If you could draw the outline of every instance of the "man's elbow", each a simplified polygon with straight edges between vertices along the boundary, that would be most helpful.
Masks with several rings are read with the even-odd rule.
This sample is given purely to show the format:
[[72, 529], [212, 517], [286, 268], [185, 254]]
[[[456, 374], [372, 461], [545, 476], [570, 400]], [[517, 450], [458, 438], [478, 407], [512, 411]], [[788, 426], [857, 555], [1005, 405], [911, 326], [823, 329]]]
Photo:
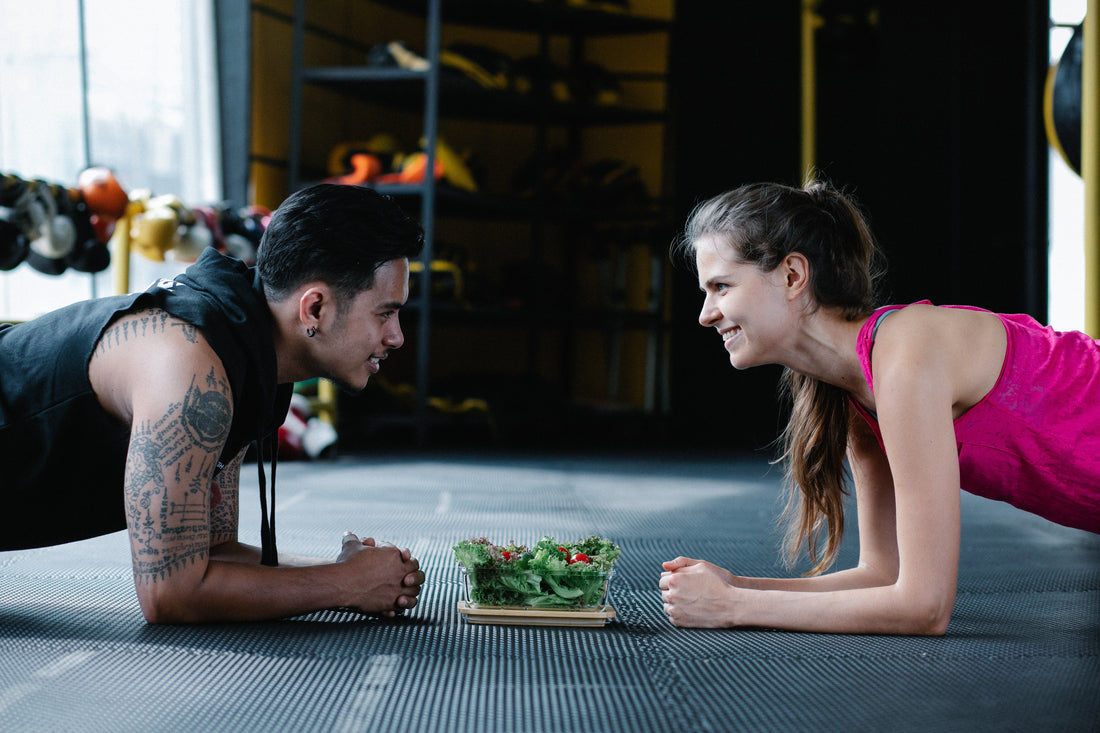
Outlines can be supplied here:
[[146, 589], [145, 593], [139, 590], [139, 603], [143, 617], [149, 625], [166, 625], [196, 623], [202, 620], [193, 604], [189, 604], [176, 593]]
[[152, 605], [142, 604], [141, 607], [142, 614], [147, 624], [154, 625], [170, 625], [177, 622], [171, 620], [169, 615], [162, 610]]
[[166, 607], [162, 605], [145, 605], [143, 604], [141, 608], [143, 616], [146, 622], [151, 625], [176, 625], [181, 624], [194, 623], [195, 619], [191, 618], [188, 614], [182, 613], [177, 608]]

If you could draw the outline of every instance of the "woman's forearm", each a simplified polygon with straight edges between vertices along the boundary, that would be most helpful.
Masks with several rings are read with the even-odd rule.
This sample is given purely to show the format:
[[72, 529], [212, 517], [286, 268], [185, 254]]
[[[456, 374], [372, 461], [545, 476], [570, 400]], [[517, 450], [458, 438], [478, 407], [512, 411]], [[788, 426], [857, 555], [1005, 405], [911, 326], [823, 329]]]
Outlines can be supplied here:
[[753, 590], [737, 589], [736, 601], [733, 605], [735, 625], [828, 633], [942, 635], [946, 630], [955, 598], [941, 598], [931, 593], [907, 593], [898, 584], [871, 588], [859, 588], [808, 593], [788, 590]]
[[816, 577], [784, 579], [770, 578], [743, 578], [731, 575], [708, 563], [694, 563], [663, 572], [660, 583], [665, 611], [674, 625], [688, 627], [761, 627], [833, 633], [940, 634], [946, 629], [954, 601], [954, 585], [890, 581], [864, 567]]
[[897, 577], [890, 577], [863, 565], [848, 569], [816, 576], [789, 578], [750, 577], [735, 576], [733, 581], [738, 587], [757, 590], [774, 590], [798, 592], [821, 592], [886, 586], [894, 583]]

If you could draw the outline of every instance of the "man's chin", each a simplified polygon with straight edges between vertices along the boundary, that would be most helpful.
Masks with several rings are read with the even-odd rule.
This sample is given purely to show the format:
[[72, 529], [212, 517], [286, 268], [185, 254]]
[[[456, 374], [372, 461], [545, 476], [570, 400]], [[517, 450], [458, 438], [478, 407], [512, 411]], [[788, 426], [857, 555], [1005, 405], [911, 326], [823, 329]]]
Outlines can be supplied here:
[[342, 392], [348, 395], [356, 395], [362, 393], [365, 389], [369, 380], [369, 376], [363, 379], [362, 385], [356, 385], [345, 380], [339, 379], [330, 375], [325, 378], [334, 384]]

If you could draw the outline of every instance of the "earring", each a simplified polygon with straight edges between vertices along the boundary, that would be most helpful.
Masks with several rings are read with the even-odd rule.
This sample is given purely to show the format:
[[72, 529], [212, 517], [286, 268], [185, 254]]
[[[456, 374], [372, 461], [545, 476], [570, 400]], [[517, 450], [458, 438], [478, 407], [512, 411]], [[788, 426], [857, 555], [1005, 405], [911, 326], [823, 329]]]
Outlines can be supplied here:
[[306, 331], [307, 337], [312, 338], [315, 336], [316, 332], [316, 328], [314, 327], [309, 327]]

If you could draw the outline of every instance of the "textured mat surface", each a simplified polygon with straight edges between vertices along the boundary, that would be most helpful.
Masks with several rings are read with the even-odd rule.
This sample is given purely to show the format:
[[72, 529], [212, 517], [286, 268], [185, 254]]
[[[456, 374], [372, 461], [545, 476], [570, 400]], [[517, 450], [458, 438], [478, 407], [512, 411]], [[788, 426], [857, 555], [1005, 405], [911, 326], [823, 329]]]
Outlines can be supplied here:
[[[0, 730], [7, 731], [542, 731], [722, 731], [726, 730], [965, 731], [1097, 731], [1100, 711], [1100, 537], [1052, 525], [1006, 506], [963, 495], [964, 527], [958, 598], [945, 638], [817, 635], [760, 630], [675, 630], [664, 618], [656, 585], [661, 561], [681, 554], [705, 558], [744, 574], [782, 574], [773, 527], [779, 492], [779, 474], [762, 460], [423, 458], [346, 459], [326, 464], [280, 464], [278, 475], [279, 549], [300, 554], [333, 555], [346, 528], [410, 547], [429, 576], [420, 605], [405, 618], [383, 621], [333, 611], [264, 624], [153, 627], [144, 624], [134, 594], [124, 533], [61, 547], [0, 554]], [[595, 532], [616, 539], [624, 550], [611, 588], [617, 619], [600, 629], [470, 625], [455, 609], [463, 588], [449, 548], [460, 538], [477, 535], [529, 543], [545, 532], [568, 540]], [[244, 484], [242, 539], [256, 543], [259, 512], [254, 484]], [[857, 537], [851, 529], [839, 565], [853, 563]]]

